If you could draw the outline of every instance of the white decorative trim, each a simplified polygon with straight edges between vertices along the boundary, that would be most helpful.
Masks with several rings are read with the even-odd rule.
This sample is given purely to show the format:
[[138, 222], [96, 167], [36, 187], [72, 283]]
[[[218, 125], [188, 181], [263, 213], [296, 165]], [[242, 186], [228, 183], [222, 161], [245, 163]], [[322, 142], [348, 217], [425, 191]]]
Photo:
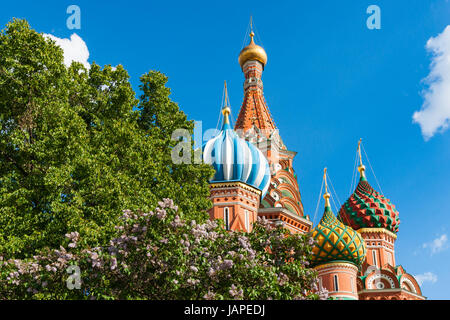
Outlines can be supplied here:
[[[414, 290], [413, 294], [414, 293], [417, 294], [416, 288], [412, 281], [409, 279], [405, 277], [402, 277], [400, 281], [400, 287], [402, 287], [403, 282], [407, 283], [412, 290]], [[407, 291], [409, 291], [408, 289]]]
[[259, 214], [260, 212], [262, 215], [267, 214], [271, 214], [282, 213], [295, 221], [299, 222], [310, 227], [311, 230], [312, 225], [312, 221], [308, 220], [307, 219], [292, 212], [284, 208], [261, 208], [257, 210]]
[[249, 201], [250, 202], [257, 204], [258, 202], [258, 201], [248, 197], [244, 195], [234, 194], [217, 194], [219, 195], [210, 196], [210, 199], [224, 198], [228, 198], [237, 197], [242, 198]]
[[333, 293], [337, 293], [335, 292], [328, 292], [328, 294], [334, 296], [332, 297], [339, 298], [348, 298], [354, 300], [358, 300], [357, 294], [353, 293], [349, 293], [353, 295], [341, 295], [340, 292], [335, 295], [332, 295]]
[[394, 289], [379, 289], [381, 290], [375, 289], [364, 289], [358, 292], [358, 296], [359, 295], [366, 293], [400, 293], [404, 292], [408, 294], [410, 294], [422, 300], [424, 300], [427, 298], [424, 296], [419, 295], [407, 290], [400, 288], [396, 288]]
[[374, 288], [373, 286], [376, 280], [381, 279], [385, 279], [391, 286], [390, 290], [395, 288], [395, 281], [390, 277], [385, 274], [381, 273], [376, 273], [368, 278], [366, 283], [368, 288], [367, 289], [375, 290], [379, 290], [384, 289], [384, 285], [383, 288]]
[[334, 274], [338, 272], [341, 274], [347, 274], [351, 276], [356, 276], [357, 274], [357, 272], [352, 273], [349, 271], [336, 271], [336, 269], [331, 270], [333, 271], [321, 272], [319, 270], [317, 271], [321, 273], [319, 275], [321, 276], [329, 274]]
[[382, 228], [361, 228], [356, 231], [361, 234], [364, 233], [383, 233], [391, 237], [395, 240], [397, 239], [397, 235], [394, 233], [386, 229]]
[[349, 262], [327, 262], [329, 263], [320, 264], [313, 268], [317, 270], [317, 271], [322, 270], [329, 268], [333, 268], [335, 270], [336, 267], [350, 269], [357, 273], [358, 269], [353, 263]]
[[238, 205], [242, 207], [244, 207], [253, 211], [258, 209], [254, 207], [252, 207], [244, 203], [240, 202], [221, 202], [219, 203], [214, 203], [214, 207], [219, 207], [233, 205]]

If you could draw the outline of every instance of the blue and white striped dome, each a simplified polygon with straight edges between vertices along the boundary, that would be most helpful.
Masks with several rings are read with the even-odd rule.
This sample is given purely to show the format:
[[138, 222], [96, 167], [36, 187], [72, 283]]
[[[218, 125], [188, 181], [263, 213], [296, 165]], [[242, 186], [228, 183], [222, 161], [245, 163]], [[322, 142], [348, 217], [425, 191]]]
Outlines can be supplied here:
[[261, 190], [261, 200], [265, 196], [270, 184], [270, 170], [268, 162], [266, 158], [260, 150], [251, 143], [239, 137], [235, 131], [231, 127], [226, 117], [222, 130], [218, 135], [207, 142], [203, 147], [203, 163], [212, 164], [216, 172], [210, 182], [240, 181]]

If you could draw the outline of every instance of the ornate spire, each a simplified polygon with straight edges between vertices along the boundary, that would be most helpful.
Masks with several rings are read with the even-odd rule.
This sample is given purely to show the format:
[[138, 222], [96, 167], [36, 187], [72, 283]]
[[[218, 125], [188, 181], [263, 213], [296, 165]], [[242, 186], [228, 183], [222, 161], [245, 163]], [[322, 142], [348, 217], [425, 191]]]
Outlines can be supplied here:
[[250, 44], [242, 50], [239, 56], [239, 62], [245, 77], [243, 86], [244, 92], [244, 99], [234, 127], [239, 134], [258, 146], [263, 151], [267, 158], [271, 167], [271, 184], [267, 195], [261, 203], [262, 207], [267, 208], [284, 208], [300, 216], [304, 216], [302, 202], [296, 175], [293, 168], [293, 162], [296, 152], [289, 151], [284, 144], [281, 137], [278, 132], [264, 97], [263, 90], [262, 73], [267, 60], [267, 56], [263, 48], [254, 43], [253, 21], [251, 20]]
[[224, 84], [224, 96], [222, 107], [222, 111], [224, 118], [222, 129], [218, 135], [214, 137], [204, 144], [202, 152], [204, 163], [213, 165], [216, 172], [214, 176], [209, 182], [214, 183], [232, 181], [234, 182], [239, 181], [247, 184], [261, 191], [261, 196], [264, 197], [270, 185], [270, 167], [267, 159], [261, 151], [251, 143], [239, 137], [230, 125], [229, 116], [231, 112], [228, 95], [226, 81]]
[[330, 194], [328, 192], [327, 180], [326, 175], [327, 169], [325, 166], [324, 171], [324, 176], [323, 176], [325, 187], [325, 192], [323, 196], [325, 200], [325, 207], [330, 207], [330, 201], [329, 203]]
[[248, 45], [242, 49], [239, 55], [239, 59], [238, 60], [241, 67], [242, 68], [244, 68], [244, 66], [247, 61], [251, 61], [255, 60], [261, 62], [263, 69], [267, 62], [267, 55], [264, 49], [260, 46], [254, 43], [254, 36], [252, 18], [250, 18], [251, 31], [249, 35], [250, 35], [250, 41], [249, 45]]
[[226, 81], [224, 81], [224, 95], [225, 97], [224, 104], [222, 108], [222, 113], [224, 117], [224, 124], [229, 124], [229, 116], [231, 112], [231, 108], [230, 108]]
[[365, 167], [362, 162], [361, 155], [361, 143], [362, 139], [360, 139], [358, 145], [359, 164], [358, 169], [361, 175], [360, 180], [354, 192], [342, 206], [339, 212], [338, 217], [339, 220], [356, 230], [364, 228], [384, 228], [394, 233], [397, 233], [400, 224], [399, 213], [389, 199], [372, 188], [365, 176]]
[[245, 132], [251, 128], [255, 127], [264, 132], [265, 137], [269, 137], [276, 128], [275, 124], [270, 113], [263, 94], [263, 83], [261, 79], [264, 67], [267, 62], [267, 56], [264, 49], [254, 43], [254, 39], [253, 24], [251, 19], [250, 44], [241, 51], [239, 55], [239, 62], [245, 76], [244, 87], [244, 100], [235, 125], [235, 130], [240, 129]]
[[360, 165], [358, 166], [358, 170], [360, 173], [361, 179], [366, 179], [365, 174], [365, 167], [362, 162], [361, 149], [361, 145], [362, 139], [361, 137], [358, 143], [358, 149], [359, 161]]

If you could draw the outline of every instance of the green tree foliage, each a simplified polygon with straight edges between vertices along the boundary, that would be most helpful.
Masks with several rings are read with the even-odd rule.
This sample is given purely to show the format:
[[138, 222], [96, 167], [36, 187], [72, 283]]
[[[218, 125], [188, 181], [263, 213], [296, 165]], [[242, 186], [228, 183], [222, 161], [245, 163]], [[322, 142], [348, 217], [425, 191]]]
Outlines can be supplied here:
[[85, 248], [107, 244], [123, 208], [149, 210], [155, 207], [158, 199], [169, 197], [176, 201], [187, 217], [200, 221], [206, 218], [205, 210], [209, 208], [207, 181], [213, 171], [208, 165], [174, 165], [171, 159], [171, 150], [176, 142], [170, 140], [172, 130], [183, 127], [193, 133], [193, 124], [170, 98], [170, 89], [166, 88], [167, 77], [158, 72], [150, 72], [141, 77], [142, 95], [138, 101], [129, 82], [129, 76], [122, 66], [102, 68], [94, 63], [87, 69], [79, 63], [74, 63], [67, 69], [63, 63], [63, 52], [54, 42], [31, 29], [25, 20], [12, 20], [0, 34], [0, 252], [6, 257], [24, 258], [45, 247], [58, 248], [65, 240], [64, 234], [77, 230], [82, 240], [78, 245]]

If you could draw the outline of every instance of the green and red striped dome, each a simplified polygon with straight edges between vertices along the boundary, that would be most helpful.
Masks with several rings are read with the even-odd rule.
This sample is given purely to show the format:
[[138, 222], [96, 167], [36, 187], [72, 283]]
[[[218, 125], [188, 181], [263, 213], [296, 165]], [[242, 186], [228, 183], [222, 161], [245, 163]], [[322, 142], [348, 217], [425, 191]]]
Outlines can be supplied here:
[[361, 178], [354, 193], [350, 197], [343, 205], [339, 212], [338, 219], [345, 224], [350, 226], [354, 229], [357, 230], [361, 228], [384, 228], [394, 233], [397, 233], [400, 222], [398, 212], [390, 201], [371, 187], [365, 177], [361, 177]]

